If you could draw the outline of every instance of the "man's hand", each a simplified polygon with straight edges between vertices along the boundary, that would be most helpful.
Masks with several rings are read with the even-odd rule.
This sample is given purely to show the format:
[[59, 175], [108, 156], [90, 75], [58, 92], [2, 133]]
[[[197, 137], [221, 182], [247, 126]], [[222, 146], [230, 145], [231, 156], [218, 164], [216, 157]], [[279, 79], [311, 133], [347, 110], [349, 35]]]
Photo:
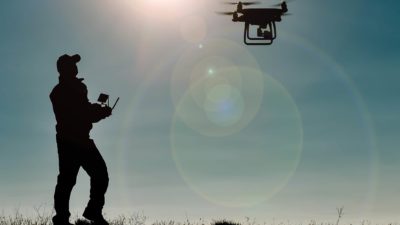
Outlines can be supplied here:
[[100, 120], [110, 116], [112, 113], [112, 109], [108, 106], [103, 106], [99, 104], [95, 103], [91, 105], [91, 114], [92, 122], [96, 122], [100, 121]]
[[112, 111], [111, 107], [107, 106], [101, 108], [104, 110], [105, 117], [110, 117], [108, 116], [112, 115]]

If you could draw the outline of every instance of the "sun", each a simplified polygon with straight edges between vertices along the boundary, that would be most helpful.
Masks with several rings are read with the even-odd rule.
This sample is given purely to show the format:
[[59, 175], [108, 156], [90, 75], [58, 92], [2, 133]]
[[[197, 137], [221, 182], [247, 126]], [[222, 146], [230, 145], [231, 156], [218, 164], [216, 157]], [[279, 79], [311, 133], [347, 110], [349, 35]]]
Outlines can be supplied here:
[[205, 0], [136, 0], [134, 1], [130, 1], [129, 5], [137, 10], [144, 16], [152, 18], [156, 18], [160, 20], [167, 19], [167, 20], [172, 18], [177, 19], [181, 19], [186, 16], [195, 14], [200, 10], [204, 8], [205, 4]]
[[178, 17], [184, 15], [186, 10], [185, 10], [188, 5], [189, 0], [183, 1], [185, 0], [142, 0], [138, 1], [140, 5], [145, 12], [149, 13], [149, 16], [156, 16], [160, 18], [165, 17]]

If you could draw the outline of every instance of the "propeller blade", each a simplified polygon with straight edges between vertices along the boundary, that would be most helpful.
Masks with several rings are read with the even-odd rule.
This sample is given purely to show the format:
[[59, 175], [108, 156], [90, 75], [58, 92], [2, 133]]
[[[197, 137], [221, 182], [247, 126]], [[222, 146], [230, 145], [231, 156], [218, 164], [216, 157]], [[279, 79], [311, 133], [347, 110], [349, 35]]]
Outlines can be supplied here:
[[216, 12], [217, 14], [222, 15], [233, 15], [236, 13], [234, 12]]
[[239, 3], [237, 2], [224, 2], [223, 4], [236, 5]]
[[257, 1], [255, 2], [242, 2], [242, 4], [247, 6], [248, 5], [252, 5], [259, 4], [261, 3]]
[[[243, 6], [244, 5], [251, 5], [260, 4], [260, 3], [259, 1], [256, 1], [252, 2], [241, 2]], [[240, 3], [238, 2], [224, 2], [223, 4], [237, 5]]]

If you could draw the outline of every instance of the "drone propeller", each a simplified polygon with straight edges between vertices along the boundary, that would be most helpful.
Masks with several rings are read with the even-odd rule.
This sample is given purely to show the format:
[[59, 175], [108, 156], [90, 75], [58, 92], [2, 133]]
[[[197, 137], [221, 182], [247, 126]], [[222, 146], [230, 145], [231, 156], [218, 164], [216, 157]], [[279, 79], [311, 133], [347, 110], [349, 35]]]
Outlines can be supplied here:
[[216, 12], [217, 14], [222, 15], [233, 15], [236, 13], [234, 12]]
[[243, 5], [248, 6], [246, 5], [251, 5], [260, 4], [260, 2], [256, 1], [252, 2], [224, 2], [224, 4], [237, 5], [240, 3]]
[[246, 5], [251, 5], [260, 4], [260, 2], [242, 2], [243, 5], [248, 6]]

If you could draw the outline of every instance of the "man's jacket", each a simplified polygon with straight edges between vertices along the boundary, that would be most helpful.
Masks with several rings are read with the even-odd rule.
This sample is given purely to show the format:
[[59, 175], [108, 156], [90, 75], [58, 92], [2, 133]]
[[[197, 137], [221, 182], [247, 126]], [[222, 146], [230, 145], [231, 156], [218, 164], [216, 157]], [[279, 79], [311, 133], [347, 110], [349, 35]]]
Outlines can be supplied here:
[[57, 136], [64, 139], [81, 140], [85, 140], [89, 138], [89, 134], [92, 127], [92, 123], [95, 123], [108, 116], [107, 111], [105, 108], [98, 104], [91, 104], [88, 99], [87, 94], [87, 86], [81, 81], [84, 79], [73, 78], [63, 79], [61, 76], [59, 82], [53, 89], [50, 96], [57, 123], [56, 128]]

